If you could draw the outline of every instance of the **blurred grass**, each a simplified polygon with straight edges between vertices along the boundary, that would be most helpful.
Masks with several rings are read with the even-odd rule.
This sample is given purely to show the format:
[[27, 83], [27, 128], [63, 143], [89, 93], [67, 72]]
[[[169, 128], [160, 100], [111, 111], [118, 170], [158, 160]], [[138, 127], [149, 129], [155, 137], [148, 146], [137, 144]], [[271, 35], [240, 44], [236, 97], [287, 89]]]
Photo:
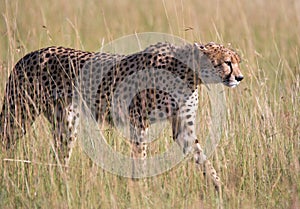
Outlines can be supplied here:
[[[25, 138], [21, 140], [14, 153], [14, 159], [29, 159], [32, 163], [2, 161], [7, 157], [5, 153], [0, 153], [0, 208], [126, 208], [213, 208], [223, 206], [227, 208], [299, 208], [300, 184], [299, 174], [300, 148], [300, 18], [300, 3], [296, 0], [279, 0], [275, 2], [270, 0], [240, 0], [222, 1], [218, 0], [204, 1], [191, 0], [179, 1], [140, 1], [136, 0], [92, 1], [69, 0], [65, 1], [37, 1], [0, 0], [0, 95], [2, 99], [8, 75], [16, 61], [30, 51], [50, 45], [59, 45], [88, 50], [98, 50], [102, 43], [136, 32], [163, 32], [173, 34], [191, 41], [205, 42], [212, 41], [231, 44], [243, 57], [242, 69], [246, 79], [235, 89], [226, 89], [228, 119], [220, 144], [212, 160], [223, 182], [223, 205], [211, 186], [190, 161], [184, 162], [168, 173], [142, 181], [133, 182], [110, 174], [90, 162], [78, 145], [71, 161], [71, 167], [68, 173], [61, 172], [59, 167], [47, 164], [55, 163], [51, 157], [51, 137], [49, 124], [41, 117]], [[200, 96], [203, 132], [199, 133], [200, 137], [205, 136], [206, 114], [209, 104], [206, 96]]]

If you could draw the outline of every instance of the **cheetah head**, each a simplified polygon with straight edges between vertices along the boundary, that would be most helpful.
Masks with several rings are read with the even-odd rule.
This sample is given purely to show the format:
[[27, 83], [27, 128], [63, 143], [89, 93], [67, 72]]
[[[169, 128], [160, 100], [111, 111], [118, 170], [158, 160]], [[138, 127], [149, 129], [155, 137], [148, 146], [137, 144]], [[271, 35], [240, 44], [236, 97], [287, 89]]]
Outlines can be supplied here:
[[239, 84], [242, 79], [243, 81], [243, 76], [241, 72], [239, 67], [240, 59], [239, 55], [231, 49], [227, 48], [222, 45], [211, 42], [205, 45], [195, 44], [197, 50], [201, 51], [200, 64], [200, 70], [201, 68], [200, 76], [203, 83], [222, 83], [226, 86], [231, 87], [235, 87]]

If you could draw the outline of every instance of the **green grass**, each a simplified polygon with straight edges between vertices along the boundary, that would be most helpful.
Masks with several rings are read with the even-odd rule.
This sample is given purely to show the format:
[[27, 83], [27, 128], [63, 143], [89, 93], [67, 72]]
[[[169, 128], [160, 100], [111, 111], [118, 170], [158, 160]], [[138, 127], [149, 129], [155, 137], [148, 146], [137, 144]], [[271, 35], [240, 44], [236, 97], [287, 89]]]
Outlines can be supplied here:
[[[92, 1], [37, 1], [0, 0], [0, 90], [1, 104], [8, 75], [16, 61], [30, 51], [50, 45], [59, 45], [88, 50], [98, 50], [103, 40], [107, 42], [116, 38], [136, 32], [163, 32], [177, 35], [190, 41], [231, 43], [232, 47], [238, 50], [243, 59], [241, 66], [245, 78], [236, 89], [226, 89], [227, 113], [227, 120], [220, 143], [212, 160], [223, 182], [222, 199], [215, 193], [212, 186], [201, 174], [190, 160], [185, 161], [169, 172], [146, 180], [133, 182], [128, 179], [112, 175], [93, 164], [78, 145], [75, 150], [68, 173], [63, 172], [52, 158], [50, 127], [44, 118], [39, 118], [27, 135], [20, 142], [12, 155], [14, 159], [29, 160], [31, 162], [3, 161], [10, 156], [6, 153], [0, 153], [0, 208], [183, 208], [214, 208], [218, 207], [231, 208], [299, 208], [300, 184], [300, 94], [300, 17], [299, 13], [300, 4], [295, 1], [277, 0], [251, 1], [243, 0], [221, 1], [217, 0], [205, 1], [190, 0], [180, 1], [140, 1], [136, 0]], [[205, 108], [210, 109], [205, 95], [200, 97], [200, 103], [203, 107], [199, 114], [203, 116], [199, 137], [205, 137], [205, 131], [207, 113]]]

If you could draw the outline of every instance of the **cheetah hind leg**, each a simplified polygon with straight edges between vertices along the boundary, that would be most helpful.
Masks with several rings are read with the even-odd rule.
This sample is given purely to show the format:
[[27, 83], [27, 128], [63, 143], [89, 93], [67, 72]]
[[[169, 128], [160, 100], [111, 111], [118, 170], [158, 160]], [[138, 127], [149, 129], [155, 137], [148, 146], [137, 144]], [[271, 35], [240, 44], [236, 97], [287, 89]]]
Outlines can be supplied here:
[[77, 138], [77, 130], [79, 123], [79, 113], [77, 108], [74, 104], [70, 104], [65, 107], [62, 102], [58, 102], [56, 105], [49, 107], [45, 115], [53, 127], [54, 149], [55, 154], [55, 158], [59, 161], [59, 163], [65, 167], [68, 167], [73, 148]]
[[[147, 143], [145, 142], [145, 138], [147, 134], [147, 128], [144, 130], [137, 130], [139, 128], [134, 128], [135, 130], [131, 130], [131, 137], [135, 140], [131, 142], [131, 148], [132, 168], [132, 179], [136, 179], [137, 178], [145, 173], [146, 166], [147, 150]], [[136, 134], [139, 133], [138, 135]]]
[[197, 165], [201, 165], [203, 173], [206, 176], [210, 179], [211, 179], [214, 185], [216, 190], [220, 193], [221, 191], [221, 182], [219, 177], [215, 169], [211, 163], [206, 157], [198, 141], [199, 140], [195, 140], [194, 158]]
[[63, 144], [64, 148], [64, 157], [63, 155], [65, 165], [68, 166], [71, 157], [72, 151], [77, 139], [79, 122], [79, 112], [77, 106], [74, 104], [70, 104], [66, 109], [67, 114], [66, 117], [65, 122], [66, 120], [66, 142], [67, 143]]

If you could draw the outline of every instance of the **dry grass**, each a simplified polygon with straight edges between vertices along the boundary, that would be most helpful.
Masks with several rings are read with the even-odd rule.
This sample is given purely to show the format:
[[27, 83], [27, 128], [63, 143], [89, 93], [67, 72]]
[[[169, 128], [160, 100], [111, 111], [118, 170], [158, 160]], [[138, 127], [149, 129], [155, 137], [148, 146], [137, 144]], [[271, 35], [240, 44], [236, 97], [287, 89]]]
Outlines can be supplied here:
[[[154, 178], [147, 179], [147, 187], [143, 181], [133, 182], [106, 172], [92, 163], [78, 146], [75, 151], [68, 174], [61, 172], [59, 167], [48, 164], [55, 163], [49, 154], [51, 149], [49, 124], [41, 117], [27, 136], [21, 140], [14, 153], [14, 159], [27, 159], [33, 162], [10, 162], [2, 160], [8, 156], [0, 152], [0, 208], [170, 208], [213, 208], [220, 206], [227, 208], [299, 208], [300, 180], [299, 176], [300, 146], [300, 17], [299, 13], [300, 5], [297, 0], [280, 0], [276, 1], [266, 0], [198, 1], [194, 0], [176, 1], [140, 1], [136, 0], [92, 1], [41, 1], [35, 0], [27, 1], [3, 0], [0, 4], [0, 95], [2, 99], [8, 75], [16, 61], [29, 51], [50, 45], [60, 45], [90, 50], [98, 50], [103, 40], [107, 42], [116, 38], [136, 32], [153, 31], [170, 33], [187, 39], [191, 41], [231, 43], [233, 48], [237, 48], [243, 59], [242, 67], [245, 79], [238, 88], [226, 90], [227, 110], [228, 114], [227, 123], [219, 146], [213, 160], [223, 182], [222, 205], [211, 187], [190, 161], [183, 162], [179, 166], [167, 173]], [[200, 102], [209, 107], [204, 97]]]

